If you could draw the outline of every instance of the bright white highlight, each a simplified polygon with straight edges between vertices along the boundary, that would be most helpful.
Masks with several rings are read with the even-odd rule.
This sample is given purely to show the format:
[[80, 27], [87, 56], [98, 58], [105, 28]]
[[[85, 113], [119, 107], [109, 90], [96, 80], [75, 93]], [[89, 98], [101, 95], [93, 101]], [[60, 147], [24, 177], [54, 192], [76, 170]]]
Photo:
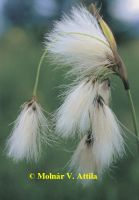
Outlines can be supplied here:
[[110, 9], [109, 9], [112, 14], [113, 15], [118, 19], [124, 21], [122, 22], [134, 23], [138, 22], [139, 18], [139, 1], [137, 0], [127, 0], [123, 1], [119, 0], [114, 1], [110, 2]]

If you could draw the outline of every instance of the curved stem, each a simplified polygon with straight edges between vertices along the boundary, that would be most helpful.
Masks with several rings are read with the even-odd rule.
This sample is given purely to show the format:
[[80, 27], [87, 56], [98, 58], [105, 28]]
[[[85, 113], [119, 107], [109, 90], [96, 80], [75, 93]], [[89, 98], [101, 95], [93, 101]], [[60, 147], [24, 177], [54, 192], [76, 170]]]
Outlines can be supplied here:
[[67, 32], [63, 33], [65, 32], [61, 33], [61, 35], [78, 35], [86, 37], [89, 37], [95, 39], [100, 42], [107, 46], [108, 48], [109, 46], [105, 41], [100, 38], [93, 35], [85, 34], [87, 33], [73, 32], [69, 32], [65, 33]]
[[33, 91], [33, 96], [36, 96], [37, 90], [39, 79], [41, 66], [45, 57], [47, 53], [47, 48], [42, 55], [39, 63], [37, 69], [36, 77], [34, 86]]
[[137, 137], [137, 142], [138, 150], [139, 152], [139, 132], [137, 123], [137, 119], [134, 105], [131, 93], [130, 89], [129, 89], [125, 91], [127, 91], [127, 92], [130, 105], [131, 109], [132, 116], [134, 128], [135, 129], [135, 133]]

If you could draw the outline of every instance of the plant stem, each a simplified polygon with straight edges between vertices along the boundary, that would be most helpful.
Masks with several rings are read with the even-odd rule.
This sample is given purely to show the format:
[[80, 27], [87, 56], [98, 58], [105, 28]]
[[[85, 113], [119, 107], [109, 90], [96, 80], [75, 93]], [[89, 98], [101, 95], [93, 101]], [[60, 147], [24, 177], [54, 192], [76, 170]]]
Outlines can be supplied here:
[[47, 53], [47, 48], [42, 55], [37, 68], [36, 79], [35, 77], [35, 82], [33, 90], [33, 96], [36, 96], [38, 85], [40, 73], [41, 66], [45, 57]]
[[133, 122], [134, 127], [136, 136], [137, 138], [137, 142], [138, 150], [139, 152], [139, 133], [137, 123], [137, 119], [134, 105], [131, 93], [130, 89], [128, 89], [127, 91], [126, 89], [128, 96], [128, 97], [131, 109], [132, 116]]
[[102, 43], [108, 47], [110, 46], [104, 41], [98, 37], [84, 33], [76, 32], [71, 32], [63, 33], [65, 32], [61, 33], [61, 35], [78, 35], [86, 37], [89, 37], [98, 41]]

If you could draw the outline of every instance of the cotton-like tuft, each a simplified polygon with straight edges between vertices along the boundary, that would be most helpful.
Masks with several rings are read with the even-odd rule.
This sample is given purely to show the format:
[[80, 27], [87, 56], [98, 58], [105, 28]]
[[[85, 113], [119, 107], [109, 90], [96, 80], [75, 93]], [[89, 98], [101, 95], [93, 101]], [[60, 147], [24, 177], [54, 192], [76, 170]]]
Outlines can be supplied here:
[[109, 44], [102, 31], [98, 23], [96, 18], [84, 7], [80, 6], [81, 7], [73, 8], [69, 16], [65, 15], [60, 21], [56, 23], [53, 30], [46, 38], [46, 48], [47, 48], [51, 58], [53, 58], [50, 60], [56, 64], [64, 64], [64, 66], [71, 65], [71, 73], [82, 77], [92, 74], [97, 71], [100, 71], [103, 67], [112, 65], [111, 59], [108, 58], [113, 58], [113, 54]]
[[110, 90], [109, 89], [105, 90], [105, 84], [107, 83], [100, 84], [97, 82], [93, 82], [93, 80], [88, 80], [86, 79], [75, 86], [68, 92], [64, 102], [60, 107], [57, 112], [56, 115], [56, 132], [61, 136], [66, 138], [69, 137], [73, 137], [77, 132], [79, 135], [83, 135], [90, 129], [91, 125], [91, 121], [90, 116], [91, 118], [91, 113], [93, 112], [92, 107], [94, 99], [97, 95], [99, 93], [103, 95], [105, 99], [105, 100], [108, 104], [110, 94]]
[[7, 143], [6, 147], [8, 156], [12, 158], [16, 161], [24, 159], [29, 160], [33, 160], [37, 161], [40, 155], [41, 151], [41, 145], [42, 141], [43, 141], [47, 142], [47, 138], [46, 131], [48, 131], [48, 124], [47, 120], [44, 115], [40, 106], [35, 100], [31, 100], [30, 102], [26, 103], [22, 106], [22, 110], [14, 124], [14, 126], [11, 134], [7, 141]]
[[66, 138], [75, 136], [75, 133], [79, 131], [80, 133], [81, 134], [85, 132], [90, 128], [89, 115], [89, 111], [90, 105], [93, 101], [93, 96], [95, 96], [95, 89], [93, 85], [92, 81], [87, 82], [86, 80], [85, 80], [75, 86], [68, 92], [67, 91], [67, 95], [63, 104], [61, 105], [56, 114], [56, 132], [61, 136]]
[[71, 159], [70, 167], [78, 173], [95, 173], [100, 176], [117, 160], [115, 159], [122, 157], [124, 154], [124, 142], [121, 129], [119, 125], [115, 116], [111, 110], [106, 104], [102, 106], [103, 102], [100, 106], [98, 103], [94, 105], [94, 108], [92, 116], [92, 129], [90, 130], [91, 134], [91, 138], [89, 142], [87, 140], [88, 135], [85, 135], [79, 144], [73, 155]]

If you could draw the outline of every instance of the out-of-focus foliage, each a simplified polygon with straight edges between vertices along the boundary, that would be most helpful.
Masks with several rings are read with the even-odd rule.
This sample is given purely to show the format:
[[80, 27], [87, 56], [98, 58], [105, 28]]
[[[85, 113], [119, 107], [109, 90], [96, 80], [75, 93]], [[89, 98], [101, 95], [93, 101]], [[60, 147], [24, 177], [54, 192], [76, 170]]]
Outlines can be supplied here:
[[[12, 126], [11, 122], [14, 121], [19, 110], [19, 106], [25, 101], [31, 99], [33, 85], [35, 77], [37, 65], [43, 50], [42, 40], [43, 41], [42, 33], [47, 32], [46, 28], [40, 32], [37, 27], [30, 30], [17, 27], [14, 27], [7, 31], [0, 41], [0, 150], [1, 154], [0, 159], [0, 200], [18, 199], [23, 200], [29, 199], [32, 200], [38, 200], [48, 199], [55, 200], [57, 199], [66, 200], [70, 199], [75, 200], [79, 199], [82, 200], [101, 200], [125, 200], [139, 200], [139, 156], [136, 150], [136, 142], [133, 136], [125, 131], [125, 136], [127, 148], [126, 154], [123, 159], [116, 163], [112, 168], [105, 176], [102, 181], [95, 182], [94, 184], [85, 188], [73, 181], [68, 180], [60, 181], [47, 181], [29, 180], [28, 176], [30, 172], [39, 172], [66, 173], [67, 169], [65, 166], [69, 159], [76, 144], [72, 141], [65, 142], [64, 141], [51, 147], [44, 146], [41, 160], [37, 163], [27, 163], [25, 162], [15, 163], [5, 156], [4, 148], [6, 139], [9, 135]], [[38, 96], [43, 108], [49, 112], [53, 112], [59, 106], [61, 102], [58, 96], [63, 89], [58, 86], [69, 83], [71, 82], [64, 77], [64, 70], [60, 69], [54, 70], [54, 67], [46, 60], [42, 67]], [[137, 114], [139, 120], [139, 99], [138, 88], [139, 80], [138, 76], [139, 72], [139, 58], [138, 54], [139, 50], [139, 40], [129, 40], [119, 45], [119, 50], [128, 68], [129, 77]], [[122, 84], [118, 78], [114, 78], [113, 82], [112, 103], [112, 107], [122, 123], [132, 130], [132, 121], [127, 99]]]

